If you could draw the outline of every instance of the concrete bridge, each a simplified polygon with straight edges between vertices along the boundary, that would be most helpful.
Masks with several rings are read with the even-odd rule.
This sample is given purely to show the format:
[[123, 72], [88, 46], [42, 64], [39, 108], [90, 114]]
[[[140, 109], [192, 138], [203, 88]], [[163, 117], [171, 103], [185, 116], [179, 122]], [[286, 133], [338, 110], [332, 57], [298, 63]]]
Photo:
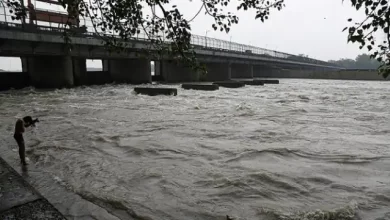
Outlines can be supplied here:
[[[93, 32], [80, 32], [71, 37], [72, 47], [68, 47], [63, 38], [63, 29], [50, 25], [22, 24], [5, 20], [0, 23], [0, 56], [15, 57], [21, 57], [24, 76], [30, 84], [39, 87], [67, 87], [77, 85], [101, 83], [112, 81], [139, 84], [152, 82], [150, 59], [137, 57], [137, 52], [150, 47], [150, 42], [146, 38], [138, 37], [126, 42], [127, 47], [126, 52], [110, 52], [103, 44], [103, 40]], [[286, 70], [293, 72], [307, 71], [322, 72], [343, 69], [331, 63], [318, 60], [241, 44], [195, 35], [191, 40], [199, 61], [206, 66], [207, 74], [203, 76], [200, 72], [195, 72], [183, 64], [177, 64], [167, 56], [155, 61], [155, 72], [159, 79], [168, 82], [228, 80], [234, 78], [249, 78], [265, 76], [271, 73]], [[103, 72], [88, 72], [86, 66], [86, 59], [101, 59], [103, 63]]]

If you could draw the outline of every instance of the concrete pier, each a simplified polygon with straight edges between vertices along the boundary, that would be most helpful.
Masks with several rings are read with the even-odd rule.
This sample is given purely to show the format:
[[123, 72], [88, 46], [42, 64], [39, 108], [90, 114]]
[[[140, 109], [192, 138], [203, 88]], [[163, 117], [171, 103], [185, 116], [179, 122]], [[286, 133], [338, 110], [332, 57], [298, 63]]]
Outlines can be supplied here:
[[155, 60], [154, 63], [154, 72], [155, 76], [159, 76], [162, 75], [161, 70], [162, 68], [161, 67], [162, 61]]
[[276, 75], [280, 73], [282, 69], [270, 66], [262, 65], [256, 65], [254, 66], [253, 67], [253, 76], [254, 78], [259, 77], [271, 77], [276, 74]]
[[264, 83], [262, 84], [279, 84], [279, 80], [273, 79], [264, 79], [260, 80], [256, 80], [262, 82]]
[[26, 57], [22, 57], [20, 58], [21, 60], [22, 72], [28, 72], [28, 58]]
[[103, 65], [103, 70], [107, 69], [111, 76], [114, 81], [118, 83], [127, 83], [136, 84], [151, 83], [152, 80], [151, 75], [151, 67], [150, 60], [146, 59], [114, 59], [108, 61], [108, 67], [105, 65]]
[[33, 86], [41, 88], [53, 88], [72, 87], [74, 84], [73, 70], [72, 59], [70, 56], [37, 56], [27, 58], [27, 67], [31, 82]]
[[0, 204], [0, 219], [48, 219], [65, 220], [66, 218], [52, 205], [44, 198], [30, 185], [10, 166], [0, 157], [0, 197], [1, 195]]
[[247, 80], [243, 81], [241, 81], [239, 82], [246, 84], [244, 85], [258, 86], [262, 86], [264, 85], [264, 81], [262, 80]]
[[215, 84], [196, 84], [190, 83], [192, 84], [182, 84], [182, 88], [184, 89], [191, 90], [197, 90], [210, 91], [214, 91], [219, 89], [219, 85]]
[[109, 60], [105, 59], [103, 59], [102, 62], [102, 70], [105, 71], [109, 71]]
[[221, 87], [230, 88], [240, 88], [245, 86], [245, 84], [241, 82], [237, 81], [216, 81], [218, 82], [214, 82], [213, 85], [217, 85]]
[[207, 71], [205, 78], [206, 81], [221, 81], [230, 80], [231, 78], [231, 63], [205, 63]]
[[253, 65], [249, 64], [232, 64], [231, 67], [231, 78], [247, 78], [245, 79], [253, 78], [253, 74], [254, 68], [253, 70]]
[[74, 85], [78, 86], [83, 85], [87, 85], [88, 83], [87, 68], [86, 63], [86, 59], [80, 58], [73, 58], [72, 62], [73, 68], [74, 81]]
[[141, 87], [137, 87], [133, 90], [138, 94], [142, 94], [151, 96], [162, 95], [172, 95], [176, 96], [177, 94], [177, 89], [175, 88], [153, 88]]
[[156, 64], [155, 66], [157, 73], [161, 73], [162, 77], [163, 77], [164, 81], [172, 83], [177, 82], [190, 82], [199, 81], [200, 79], [200, 73], [196, 71], [195, 71], [189, 66], [183, 63], [177, 63], [174, 61], [160, 61], [158, 67]]

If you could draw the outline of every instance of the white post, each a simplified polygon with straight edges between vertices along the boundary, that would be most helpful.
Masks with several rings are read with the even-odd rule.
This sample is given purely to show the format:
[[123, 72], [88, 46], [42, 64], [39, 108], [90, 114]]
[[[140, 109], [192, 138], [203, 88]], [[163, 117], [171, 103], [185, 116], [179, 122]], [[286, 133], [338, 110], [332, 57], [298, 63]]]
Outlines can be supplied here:
[[206, 30], [205, 41], [205, 46], [207, 49], [207, 35], [209, 31], [210, 30]]
[[230, 36], [230, 46], [229, 47], [231, 51], [232, 38], [232, 36]]

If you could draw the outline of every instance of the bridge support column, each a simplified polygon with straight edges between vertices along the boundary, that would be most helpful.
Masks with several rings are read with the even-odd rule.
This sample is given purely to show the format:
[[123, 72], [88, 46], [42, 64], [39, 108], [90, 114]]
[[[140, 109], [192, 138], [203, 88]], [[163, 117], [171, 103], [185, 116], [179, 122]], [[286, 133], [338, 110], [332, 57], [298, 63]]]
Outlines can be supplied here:
[[37, 56], [33, 57], [29, 57], [27, 62], [28, 70], [29, 75], [33, 86], [44, 88], [55, 88], [70, 87], [74, 85], [72, 58], [69, 56]]
[[103, 59], [102, 62], [102, 70], [105, 71], [109, 71], [109, 60]]
[[146, 59], [118, 59], [114, 60], [109, 60], [108, 65], [108, 70], [113, 80], [118, 83], [130, 83], [134, 84], [151, 83], [151, 67], [150, 60]]
[[323, 67], [316, 67], [315, 70], [317, 72], [326, 72], [326, 69]]
[[231, 69], [231, 78], [253, 78], [254, 74], [253, 69], [253, 65], [249, 64], [232, 64]]
[[73, 58], [72, 62], [73, 64], [74, 83], [77, 86], [83, 85], [87, 85], [88, 83], [87, 68], [86, 63], [86, 59], [82, 58]]
[[230, 80], [231, 78], [231, 63], [205, 63], [207, 71], [205, 78], [206, 81], [217, 81]]
[[154, 75], [156, 76], [160, 76], [162, 75], [161, 66], [162, 61], [154, 61]]
[[279, 77], [279, 74], [280, 76], [282, 70], [277, 68], [272, 67], [263, 65], [258, 65], [254, 66], [253, 76], [256, 78], [268, 77], [272, 78], [273, 77]]
[[[188, 82], [199, 81], [200, 79], [200, 73], [191, 69], [192, 68], [187, 65], [182, 63], [177, 63], [173, 61], [161, 61], [161, 66], [160, 64], [161, 72], [161, 73], [166, 82]], [[158, 68], [158, 66], [155, 67]]]
[[23, 72], [28, 72], [28, 58], [24, 57], [19, 58], [21, 59], [22, 71]]
[[316, 69], [317, 68], [301, 67], [294, 67], [296, 68], [285, 69], [280, 76], [280, 77], [287, 78], [317, 78], [318, 75], [322, 75], [324, 73], [320, 71], [318, 73]]

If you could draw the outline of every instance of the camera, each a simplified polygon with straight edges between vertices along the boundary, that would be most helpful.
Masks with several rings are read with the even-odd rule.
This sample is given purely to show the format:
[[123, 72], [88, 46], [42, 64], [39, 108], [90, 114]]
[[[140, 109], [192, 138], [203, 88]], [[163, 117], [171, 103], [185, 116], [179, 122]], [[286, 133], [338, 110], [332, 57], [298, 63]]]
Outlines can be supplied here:
[[35, 127], [35, 123], [39, 122], [39, 119], [37, 117], [36, 119], [32, 121], [31, 125], [34, 127]]

